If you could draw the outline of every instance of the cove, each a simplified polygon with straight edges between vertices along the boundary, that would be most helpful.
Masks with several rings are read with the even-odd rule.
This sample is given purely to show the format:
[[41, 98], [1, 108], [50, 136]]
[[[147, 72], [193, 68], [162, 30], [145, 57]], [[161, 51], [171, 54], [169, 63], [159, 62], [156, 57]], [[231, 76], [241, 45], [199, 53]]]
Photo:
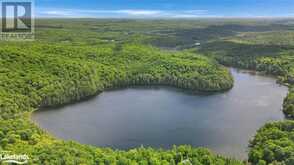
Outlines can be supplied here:
[[136, 87], [124, 89], [106, 91], [91, 99], [81, 102], [57, 108], [44, 109], [37, 111], [32, 114], [32, 119], [42, 128], [57, 137], [67, 140], [75, 140], [81, 143], [102, 147], [109, 147], [117, 149], [128, 149], [141, 146], [163, 148], [170, 148], [174, 145], [181, 145], [186, 144], [198, 147], [206, 147], [217, 153], [232, 157], [244, 159], [247, 157], [247, 148], [249, 140], [254, 136], [257, 130], [267, 122], [285, 119], [281, 110], [283, 99], [288, 91], [287, 87], [277, 84], [275, 78], [260, 75], [253, 72], [249, 72], [241, 70], [231, 69], [235, 82], [234, 87], [229, 91], [224, 93], [206, 94], [192, 94], [186, 91], [180, 89], [165, 87]]

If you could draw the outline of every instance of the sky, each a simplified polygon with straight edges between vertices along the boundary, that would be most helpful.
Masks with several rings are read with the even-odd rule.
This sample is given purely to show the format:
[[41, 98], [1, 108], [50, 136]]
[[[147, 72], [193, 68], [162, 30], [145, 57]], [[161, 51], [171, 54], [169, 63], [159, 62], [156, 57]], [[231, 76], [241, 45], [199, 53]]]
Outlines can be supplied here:
[[78, 17], [93, 18], [189, 18], [212, 17], [287, 17], [294, 17], [294, 0], [35, 0], [35, 13], [36, 17], [60, 17], [73, 18]]

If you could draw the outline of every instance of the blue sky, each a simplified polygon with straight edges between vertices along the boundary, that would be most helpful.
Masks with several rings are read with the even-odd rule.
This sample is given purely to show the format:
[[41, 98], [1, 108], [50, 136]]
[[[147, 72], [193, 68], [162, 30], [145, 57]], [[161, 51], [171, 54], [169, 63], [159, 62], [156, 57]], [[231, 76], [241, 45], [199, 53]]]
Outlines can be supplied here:
[[36, 17], [85, 17], [108, 18], [188, 18], [211, 17], [294, 17], [294, 0], [35, 0]]

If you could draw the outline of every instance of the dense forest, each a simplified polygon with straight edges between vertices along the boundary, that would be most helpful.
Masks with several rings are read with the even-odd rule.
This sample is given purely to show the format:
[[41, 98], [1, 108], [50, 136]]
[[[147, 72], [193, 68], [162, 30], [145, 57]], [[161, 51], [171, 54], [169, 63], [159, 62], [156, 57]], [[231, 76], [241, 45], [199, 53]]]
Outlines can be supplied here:
[[293, 125], [293, 121], [284, 121], [286, 122], [281, 122], [269, 123], [259, 130], [257, 134], [254, 139], [250, 143], [251, 149], [249, 155], [249, 161], [255, 164], [269, 164], [271, 163], [276, 164], [280, 164], [277, 162], [282, 162], [287, 165], [293, 164], [294, 162], [293, 151], [294, 153], [293, 146], [293, 135], [294, 137], [293, 131], [294, 127]]
[[[12, 151], [16, 153], [27, 153], [30, 157], [30, 164], [117, 164], [121, 165], [128, 164], [152, 165], [173, 164], [237, 165], [250, 163], [259, 165], [268, 164], [281, 164], [290, 165], [294, 164], [294, 108], [294, 84], [293, 38], [284, 36], [294, 36], [293, 26], [287, 20], [281, 21], [263, 20], [201, 20], [197, 21], [179, 20], [111, 20], [77, 19], [65, 20], [61, 19], [51, 20], [37, 20], [36, 31], [36, 41], [30, 42], [1, 42], [0, 57], [0, 150]], [[260, 71], [276, 76], [280, 82], [289, 86], [289, 93], [284, 102], [283, 110], [288, 120], [267, 124], [259, 130], [249, 144], [250, 149], [248, 163], [217, 155], [206, 149], [187, 146], [177, 146], [169, 150], [146, 148], [142, 147], [126, 151], [103, 148], [98, 148], [73, 142], [56, 139], [36, 126], [30, 119], [30, 114], [42, 107], [51, 106], [56, 106], [80, 100], [100, 93], [105, 90], [113, 88], [120, 88], [136, 85], [167, 85], [199, 92], [217, 92], [227, 90], [233, 87], [233, 79], [228, 69], [220, 64]], [[194, 44], [200, 42], [201, 46]]]
[[126, 151], [116, 151], [109, 149], [98, 149], [93, 147], [80, 145], [74, 142], [66, 142], [55, 140], [32, 124], [29, 119], [29, 113], [41, 107], [48, 106], [55, 106], [80, 100], [86, 97], [91, 96], [111, 88], [120, 88], [133, 85], [168, 85], [195, 91], [209, 92], [227, 90], [233, 86], [233, 79], [228, 70], [212, 59], [187, 52], [174, 52], [162, 51], [157, 48], [133, 44], [124, 44], [120, 45], [108, 44], [93, 46], [74, 46], [66, 44], [52, 44], [35, 42], [33, 43], [2, 43], [0, 48], [1, 66], [0, 76], [1, 80], [1, 105], [1, 119], [0, 126], [1, 148], [5, 150], [30, 154], [32, 163], [41, 164], [162, 164], [178, 164], [185, 160], [200, 164], [235, 164], [240, 162], [214, 155], [205, 149], [193, 149], [187, 146], [179, 147], [169, 151], [165, 151], [143, 148]]
[[239, 32], [238, 34], [218, 40], [208, 42], [200, 48], [194, 48], [190, 51], [204, 54], [215, 59], [223, 65], [259, 71], [269, 75], [273, 75], [279, 78], [277, 82], [288, 86], [289, 90], [288, 94], [284, 101], [282, 109], [287, 120], [281, 122], [269, 123], [267, 124], [259, 130], [249, 145], [250, 151], [248, 155], [249, 161], [253, 164], [294, 164], [294, 141], [293, 137], [294, 125], [293, 121], [294, 117], [294, 92], [293, 88], [294, 82], [294, 60], [293, 55], [294, 51], [293, 38], [294, 34], [291, 27], [287, 24], [288, 28], [271, 31], [271, 30], [263, 32]]

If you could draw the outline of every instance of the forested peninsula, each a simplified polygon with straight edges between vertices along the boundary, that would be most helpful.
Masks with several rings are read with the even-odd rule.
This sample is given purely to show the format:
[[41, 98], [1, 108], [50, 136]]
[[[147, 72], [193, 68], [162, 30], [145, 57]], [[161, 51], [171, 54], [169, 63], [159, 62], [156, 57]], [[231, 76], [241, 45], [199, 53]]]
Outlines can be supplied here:
[[62, 105], [83, 99], [97, 94], [108, 89], [140, 85], [167, 85], [199, 92], [216, 92], [230, 89], [233, 85], [233, 79], [228, 69], [218, 64], [212, 59], [187, 52], [174, 52], [162, 51], [157, 48], [133, 44], [117, 45], [81, 46], [74, 46], [57, 44], [37, 43], [10, 43], [1, 45], [0, 49], [1, 65], [0, 70], [1, 118], [0, 125], [1, 149], [21, 153], [28, 153], [33, 159], [30, 163], [43, 164], [136, 164], [177, 164], [190, 157], [194, 163], [212, 162], [218, 164], [232, 164], [239, 161], [227, 159], [214, 155], [206, 149], [193, 149], [187, 145], [167, 151], [148, 148], [140, 148], [128, 151], [116, 151], [109, 149], [96, 148], [55, 139], [34, 125], [29, 118], [30, 113], [37, 110], [41, 107]]

